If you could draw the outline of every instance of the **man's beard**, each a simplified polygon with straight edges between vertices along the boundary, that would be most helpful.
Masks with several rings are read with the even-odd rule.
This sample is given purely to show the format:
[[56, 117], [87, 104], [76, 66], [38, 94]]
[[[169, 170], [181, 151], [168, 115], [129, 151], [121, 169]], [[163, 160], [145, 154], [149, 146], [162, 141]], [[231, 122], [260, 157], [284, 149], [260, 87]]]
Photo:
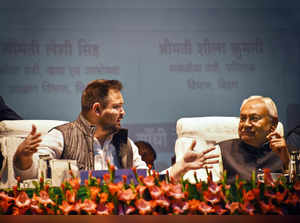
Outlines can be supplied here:
[[117, 123], [113, 124], [113, 122], [114, 120], [112, 115], [106, 114], [108, 115], [103, 116], [98, 122], [98, 123], [104, 131], [105, 131], [111, 134], [112, 133], [118, 132], [120, 128], [121, 127], [116, 124]]

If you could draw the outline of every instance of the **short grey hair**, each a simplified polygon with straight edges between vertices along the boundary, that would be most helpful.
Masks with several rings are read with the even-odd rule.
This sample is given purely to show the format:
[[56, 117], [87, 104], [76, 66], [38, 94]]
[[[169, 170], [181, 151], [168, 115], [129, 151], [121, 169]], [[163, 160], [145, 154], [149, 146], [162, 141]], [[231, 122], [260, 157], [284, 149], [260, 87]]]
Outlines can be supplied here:
[[250, 101], [255, 100], [259, 100], [265, 104], [269, 113], [269, 115], [273, 118], [274, 118], [278, 119], [278, 115], [277, 108], [274, 102], [271, 98], [267, 97], [259, 96], [251, 96], [244, 100], [243, 100], [242, 104], [240, 108], [240, 112], [241, 111], [243, 106]]

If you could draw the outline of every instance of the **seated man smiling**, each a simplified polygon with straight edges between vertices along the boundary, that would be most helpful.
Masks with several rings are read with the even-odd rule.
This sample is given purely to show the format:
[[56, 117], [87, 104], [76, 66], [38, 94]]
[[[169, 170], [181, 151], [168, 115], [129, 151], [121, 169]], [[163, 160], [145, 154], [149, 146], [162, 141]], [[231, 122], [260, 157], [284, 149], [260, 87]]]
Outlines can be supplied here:
[[242, 102], [240, 110], [240, 119], [238, 131], [239, 135], [239, 139], [228, 140], [221, 142], [217, 146], [217, 150], [220, 149], [222, 159], [223, 169], [227, 171], [227, 178], [229, 183], [234, 182], [236, 175], [239, 175], [241, 179], [250, 180], [253, 171], [260, 169], [269, 168], [273, 172], [281, 172], [288, 167], [289, 161], [289, 154], [285, 140], [279, 133], [275, 132], [278, 122], [278, 115], [276, 106], [272, 99], [260, 96], [252, 96]]

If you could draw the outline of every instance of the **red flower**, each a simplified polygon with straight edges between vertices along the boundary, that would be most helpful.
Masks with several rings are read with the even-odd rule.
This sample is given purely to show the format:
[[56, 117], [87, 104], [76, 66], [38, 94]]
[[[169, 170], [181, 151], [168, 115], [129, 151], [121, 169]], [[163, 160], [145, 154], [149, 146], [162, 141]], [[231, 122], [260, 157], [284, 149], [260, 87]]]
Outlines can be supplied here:
[[200, 202], [198, 208], [199, 211], [206, 215], [209, 213], [213, 213], [215, 211], [214, 208], [209, 205], [208, 205], [204, 202]]
[[0, 212], [1, 214], [5, 214], [6, 213], [8, 209], [12, 204], [7, 201], [3, 200], [0, 200]]
[[215, 213], [217, 213], [218, 215], [222, 215], [224, 214], [229, 210], [223, 209], [221, 205], [216, 205], [215, 207], [214, 205]]
[[244, 201], [250, 201], [255, 199], [255, 195], [253, 191], [251, 190], [250, 189], [247, 193], [244, 189], [243, 191], [243, 195]]
[[254, 215], [255, 207], [248, 201], [246, 201], [246, 202], [240, 205], [242, 210], [246, 213], [252, 215]]
[[183, 192], [182, 191], [182, 185], [180, 184], [175, 184], [177, 185], [172, 185], [168, 194], [170, 196], [174, 198], [175, 199], [183, 199], [185, 197]]
[[154, 186], [148, 188], [150, 189], [148, 189], [152, 198], [153, 199], [157, 199], [162, 195], [162, 191], [158, 186], [154, 185]]
[[203, 194], [205, 201], [207, 201], [211, 203], [211, 204], [215, 204], [219, 202], [220, 200], [220, 196], [221, 195], [212, 193], [209, 191], [204, 191]]
[[269, 199], [269, 201], [267, 205], [265, 202], [261, 201], [259, 202], [261, 209], [263, 213], [263, 214], [270, 213], [274, 210], [275, 207]]
[[30, 208], [34, 214], [38, 214], [39, 215], [43, 214], [44, 210], [40, 208], [39, 202], [35, 200], [32, 200]]
[[90, 190], [90, 194], [91, 200], [96, 201], [98, 195], [100, 191], [100, 188], [93, 186], [89, 188]]
[[80, 206], [81, 210], [82, 210], [88, 213], [89, 214], [97, 213], [96, 212], [96, 210], [97, 206], [95, 202], [89, 199], [85, 199], [83, 203], [80, 204]]
[[99, 198], [100, 196], [100, 203], [105, 203], [106, 202], [108, 198], [108, 194], [103, 192], [104, 193], [100, 193]]
[[16, 206], [19, 208], [21, 208], [28, 209], [30, 205], [31, 201], [31, 200], [28, 196], [26, 192], [22, 191], [21, 191], [17, 197], [15, 201]]
[[3, 200], [9, 202], [15, 200], [15, 198], [9, 196], [5, 193], [4, 192], [0, 192], [0, 200]]
[[298, 182], [297, 180], [293, 186], [296, 191], [300, 191], [300, 182], [298, 179]]
[[103, 179], [106, 184], [109, 184], [110, 182], [110, 174], [107, 173], [103, 175]]
[[110, 214], [109, 210], [105, 204], [101, 203], [100, 203], [97, 208], [96, 210], [96, 214], [101, 215], [109, 215]]
[[136, 208], [132, 206], [129, 206], [125, 207], [125, 214], [128, 215], [132, 213], [136, 210]]
[[68, 215], [70, 212], [75, 210], [74, 205], [69, 204], [67, 201], [63, 200], [62, 203], [62, 205], [59, 205], [59, 209], [63, 212], [64, 215]]
[[275, 184], [271, 175], [270, 169], [266, 168], [265, 170], [264, 168], [264, 184], [267, 185], [271, 185], [272, 187], [276, 185]]
[[291, 205], [296, 206], [299, 201], [299, 197], [295, 194], [293, 194], [289, 193], [289, 195], [285, 202], [287, 204], [293, 204]]
[[283, 193], [277, 192], [276, 193], [276, 199], [278, 203], [281, 203], [284, 199], [285, 198], [288, 191], [287, 188]]
[[200, 206], [200, 201], [195, 199], [190, 200], [188, 202], [189, 206], [189, 210], [193, 212], [198, 210], [199, 204]]
[[75, 191], [67, 190], [66, 193], [66, 200], [70, 203], [75, 203], [76, 198], [76, 194]]
[[136, 198], [136, 194], [133, 192], [131, 188], [127, 188], [129, 189], [121, 191], [118, 194], [118, 199], [127, 203], [128, 204], [133, 200]]
[[78, 178], [73, 178], [68, 181], [73, 189], [76, 190], [78, 190], [80, 187], [80, 179]]
[[163, 208], [164, 208], [168, 209], [170, 205], [170, 201], [167, 199], [166, 198], [166, 197], [162, 195], [162, 196], [159, 197], [155, 200], [156, 204], [157, 205]]
[[165, 193], [169, 192], [171, 188], [170, 184], [167, 183], [164, 181], [160, 183], [160, 186], [161, 190]]
[[172, 207], [174, 214], [180, 214], [184, 213], [184, 211], [188, 210], [189, 207], [189, 203], [185, 201], [179, 200], [174, 200], [176, 201], [172, 202]]
[[152, 176], [147, 176], [143, 178], [143, 183], [146, 185], [144, 186], [151, 187], [155, 185], [155, 178]]
[[147, 188], [147, 187], [142, 185], [138, 185], [136, 188], [136, 190], [141, 198], [142, 197], [143, 197], [144, 192]]
[[221, 191], [222, 187], [222, 185], [218, 186], [216, 183], [212, 182], [211, 182], [208, 187], [208, 189], [210, 192], [215, 194]]
[[232, 214], [237, 210], [239, 209], [239, 202], [234, 202], [230, 203], [227, 203], [225, 207], [229, 210], [230, 210], [230, 214]]
[[135, 204], [138, 210], [139, 210], [139, 214], [144, 215], [151, 212], [152, 210], [152, 206], [150, 201], [146, 201], [143, 199], [139, 199], [137, 200], [136, 200]]
[[50, 199], [49, 194], [45, 191], [40, 191], [39, 195], [41, 196], [36, 196], [36, 194], [34, 194], [33, 199], [34, 200], [38, 201], [39, 203], [44, 205], [47, 206], [49, 204], [53, 205], [54, 207], [55, 203], [56, 202], [54, 202]]
[[109, 183], [108, 186], [109, 191], [113, 196], [117, 193], [123, 188], [123, 183], [121, 182], [116, 183], [118, 184], [113, 183]]

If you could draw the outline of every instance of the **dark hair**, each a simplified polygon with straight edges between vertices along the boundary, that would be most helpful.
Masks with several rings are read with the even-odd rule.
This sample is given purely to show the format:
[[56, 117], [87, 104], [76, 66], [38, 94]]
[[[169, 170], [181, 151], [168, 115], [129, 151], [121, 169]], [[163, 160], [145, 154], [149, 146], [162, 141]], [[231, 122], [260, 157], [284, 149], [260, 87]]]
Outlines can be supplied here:
[[85, 113], [89, 111], [92, 107], [94, 103], [99, 102], [100, 102], [104, 109], [107, 105], [107, 97], [110, 89], [111, 90], [112, 89], [121, 91], [123, 87], [121, 82], [117, 80], [109, 80], [99, 79], [101, 80], [96, 80], [92, 81], [87, 85], [82, 94], [81, 101], [81, 107], [82, 113]]
[[138, 141], [134, 142], [138, 148], [139, 149], [139, 153], [142, 157], [145, 152], [145, 151], [149, 150], [148, 151], [153, 154], [154, 158], [155, 161], [156, 159], [156, 153], [154, 149], [151, 145], [150, 143], [143, 141]]

